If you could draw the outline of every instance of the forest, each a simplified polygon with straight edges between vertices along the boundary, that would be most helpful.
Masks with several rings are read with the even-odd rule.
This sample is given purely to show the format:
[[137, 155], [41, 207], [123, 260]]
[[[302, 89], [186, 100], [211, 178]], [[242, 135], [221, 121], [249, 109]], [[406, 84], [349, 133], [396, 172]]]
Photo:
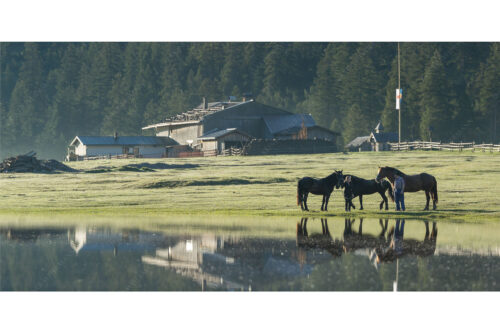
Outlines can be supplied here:
[[[398, 121], [395, 105], [395, 91], [398, 86], [397, 43], [367, 42], [336, 43], [260, 42], [104, 43], [0, 43], [0, 158], [35, 150], [39, 156], [63, 159], [69, 141], [77, 135], [112, 135], [115, 131], [122, 135], [143, 135], [141, 127], [156, 122], [199, 105], [204, 96], [210, 101], [220, 101], [250, 93], [259, 102], [297, 113], [311, 113], [319, 125], [341, 133], [339, 149], [356, 136], [368, 134], [381, 119], [386, 131], [397, 131]], [[469, 43], [446, 43], [402, 42], [400, 46], [401, 87], [404, 91], [401, 106], [401, 140], [468, 141], [499, 143], [500, 91], [500, 43], [473, 42]]]

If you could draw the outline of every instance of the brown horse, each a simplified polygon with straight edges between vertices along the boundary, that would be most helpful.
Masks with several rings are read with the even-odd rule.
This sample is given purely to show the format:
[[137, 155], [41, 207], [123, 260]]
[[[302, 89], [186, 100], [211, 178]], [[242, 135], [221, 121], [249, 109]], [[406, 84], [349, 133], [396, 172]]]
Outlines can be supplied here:
[[429, 208], [430, 195], [432, 195], [433, 205], [434, 211], [438, 202], [437, 183], [436, 178], [431, 175], [426, 173], [422, 173], [414, 175], [407, 175], [400, 171], [394, 168], [385, 166], [387, 167], [379, 167], [377, 176], [375, 181], [380, 181], [384, 178], [387, 178], [394, 187], [395, 175], [403, 177], [405, 183], [404, 192], [416, 192], [421, 190], [425, 191], [426, 199], [427, 201], [424, 210], [428, 210]]

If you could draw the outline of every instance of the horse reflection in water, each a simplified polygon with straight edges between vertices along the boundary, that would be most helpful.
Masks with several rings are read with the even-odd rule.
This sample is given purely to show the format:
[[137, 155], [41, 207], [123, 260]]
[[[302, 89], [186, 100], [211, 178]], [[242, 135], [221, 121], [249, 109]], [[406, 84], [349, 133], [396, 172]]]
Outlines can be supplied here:
[[333, 239], [330, 232], [328, 227], [328, 223], [326, 218], [321, 218], [322, 234], [314, 233], [309, 235], [307, 230], [307, 226], [308, 218], [302, 218], [300, 223], [297, 223], [297, 246], [299, 250], [298, 256], [301, 263], [304, 263], [306, 255], [306, 252], [303, 250], [320, 249], [325, 250], [335, 257], [338, 257], [342, 255], [342, 242], [337, 239]]
[[429, 221], [424, 220], [425, 227], [426, 229], [423, 241], [412, 239], [404, 239], [404, 235], [405, 219], [397, 219], [395, 227], [391, 228], [388, 234], [387, 246], [383, 247], [378, 247], [376, 250], [376, 257], [377, 263], [394, 261], [395, 259], [409, 254], [421, 257], [430, 256], [434, 255], [436, 248], [437, 234], [438, 232], [436, 222], [432, 222], [432, 231], [429, 230]]
[[330, 232], [326, 218], [321, 218], [321, 234], [317, 233], [309, 234], [307, 228], [308, 218], [302, 218], [300, 223], [297, 223], [297, 236], [298, 258], [301, 263], [305, 263], [306, 256], [308, 250], [320, 249], [325, 250], [335, 258], [339, 257], [344, 253], [352, 253], [360, 255], [366, 255], [376, 266], [382, 262], [389, 262], [394, 260], [399, 257], [407, 255], [415, 255], [420, 257], [434, 255], [436, 248], [437, 232], [436, 221], [432, 225], [432, 232], [429, 228], [429, 222], [424, 219], [424, 224], [426, 229], [423, 241], [414, 239], [404, 239], [404, 233], [405, 219], [397, 219], [394, 227], [392, 227], [388, 233], [388, 219], [383, 220], [379, 218], [379, 223], [381, 230], [378, 235], [363, 234], [363, 218], [360, 218], [357, 232], [353, 227], [355, 223], [355, 219], [346, 218], [344, 224], [343, 239], [334, 239]]

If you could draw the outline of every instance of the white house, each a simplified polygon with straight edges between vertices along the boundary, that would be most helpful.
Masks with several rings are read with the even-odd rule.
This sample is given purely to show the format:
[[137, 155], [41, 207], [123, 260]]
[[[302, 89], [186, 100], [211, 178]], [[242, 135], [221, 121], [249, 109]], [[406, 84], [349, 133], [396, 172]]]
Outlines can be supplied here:
[[151, 136], [116, 136], [76, 136], [71, 142], [68, 148], [68, 153], [67, 160], [76, 160], [85, 157], [119, 155], [133, 155], [137, 157], [164, 157], [166, 154], [166, 146], [178, 144], [173, 140], [167, 137]]

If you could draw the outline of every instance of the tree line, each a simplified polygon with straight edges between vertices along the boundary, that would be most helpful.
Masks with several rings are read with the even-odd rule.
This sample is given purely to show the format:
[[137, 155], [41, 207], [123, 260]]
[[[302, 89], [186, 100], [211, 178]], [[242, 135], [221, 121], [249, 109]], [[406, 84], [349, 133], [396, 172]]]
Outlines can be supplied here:
[[[339, 147], [360, 135], [368, 135], [380, 119], [387, 131], [397, 131], [398, 121], [395, 105], [395, 91], [398, 86], [397, 43], [234, 43], [0, 43], [0, 157], [34, 150], [50, 157], [62, 158], [71, 139], [76, 135], [111, 135], [116, 131], [121, 135], [141, 135], [143, 126], [164, 120], [168, 116], [183, 112], [200, 104], [203, 96], [210, 101], [227, 100], [231, 95], [239, 98], [245, 93], [251, 93], [257, 101], [298, 113], [311, 113], [318, 124], [341, 133]], [[401, 43], [402, 140], [482, 141], [498, 143], [500, 61], [500, 43], [409, 43]]]

